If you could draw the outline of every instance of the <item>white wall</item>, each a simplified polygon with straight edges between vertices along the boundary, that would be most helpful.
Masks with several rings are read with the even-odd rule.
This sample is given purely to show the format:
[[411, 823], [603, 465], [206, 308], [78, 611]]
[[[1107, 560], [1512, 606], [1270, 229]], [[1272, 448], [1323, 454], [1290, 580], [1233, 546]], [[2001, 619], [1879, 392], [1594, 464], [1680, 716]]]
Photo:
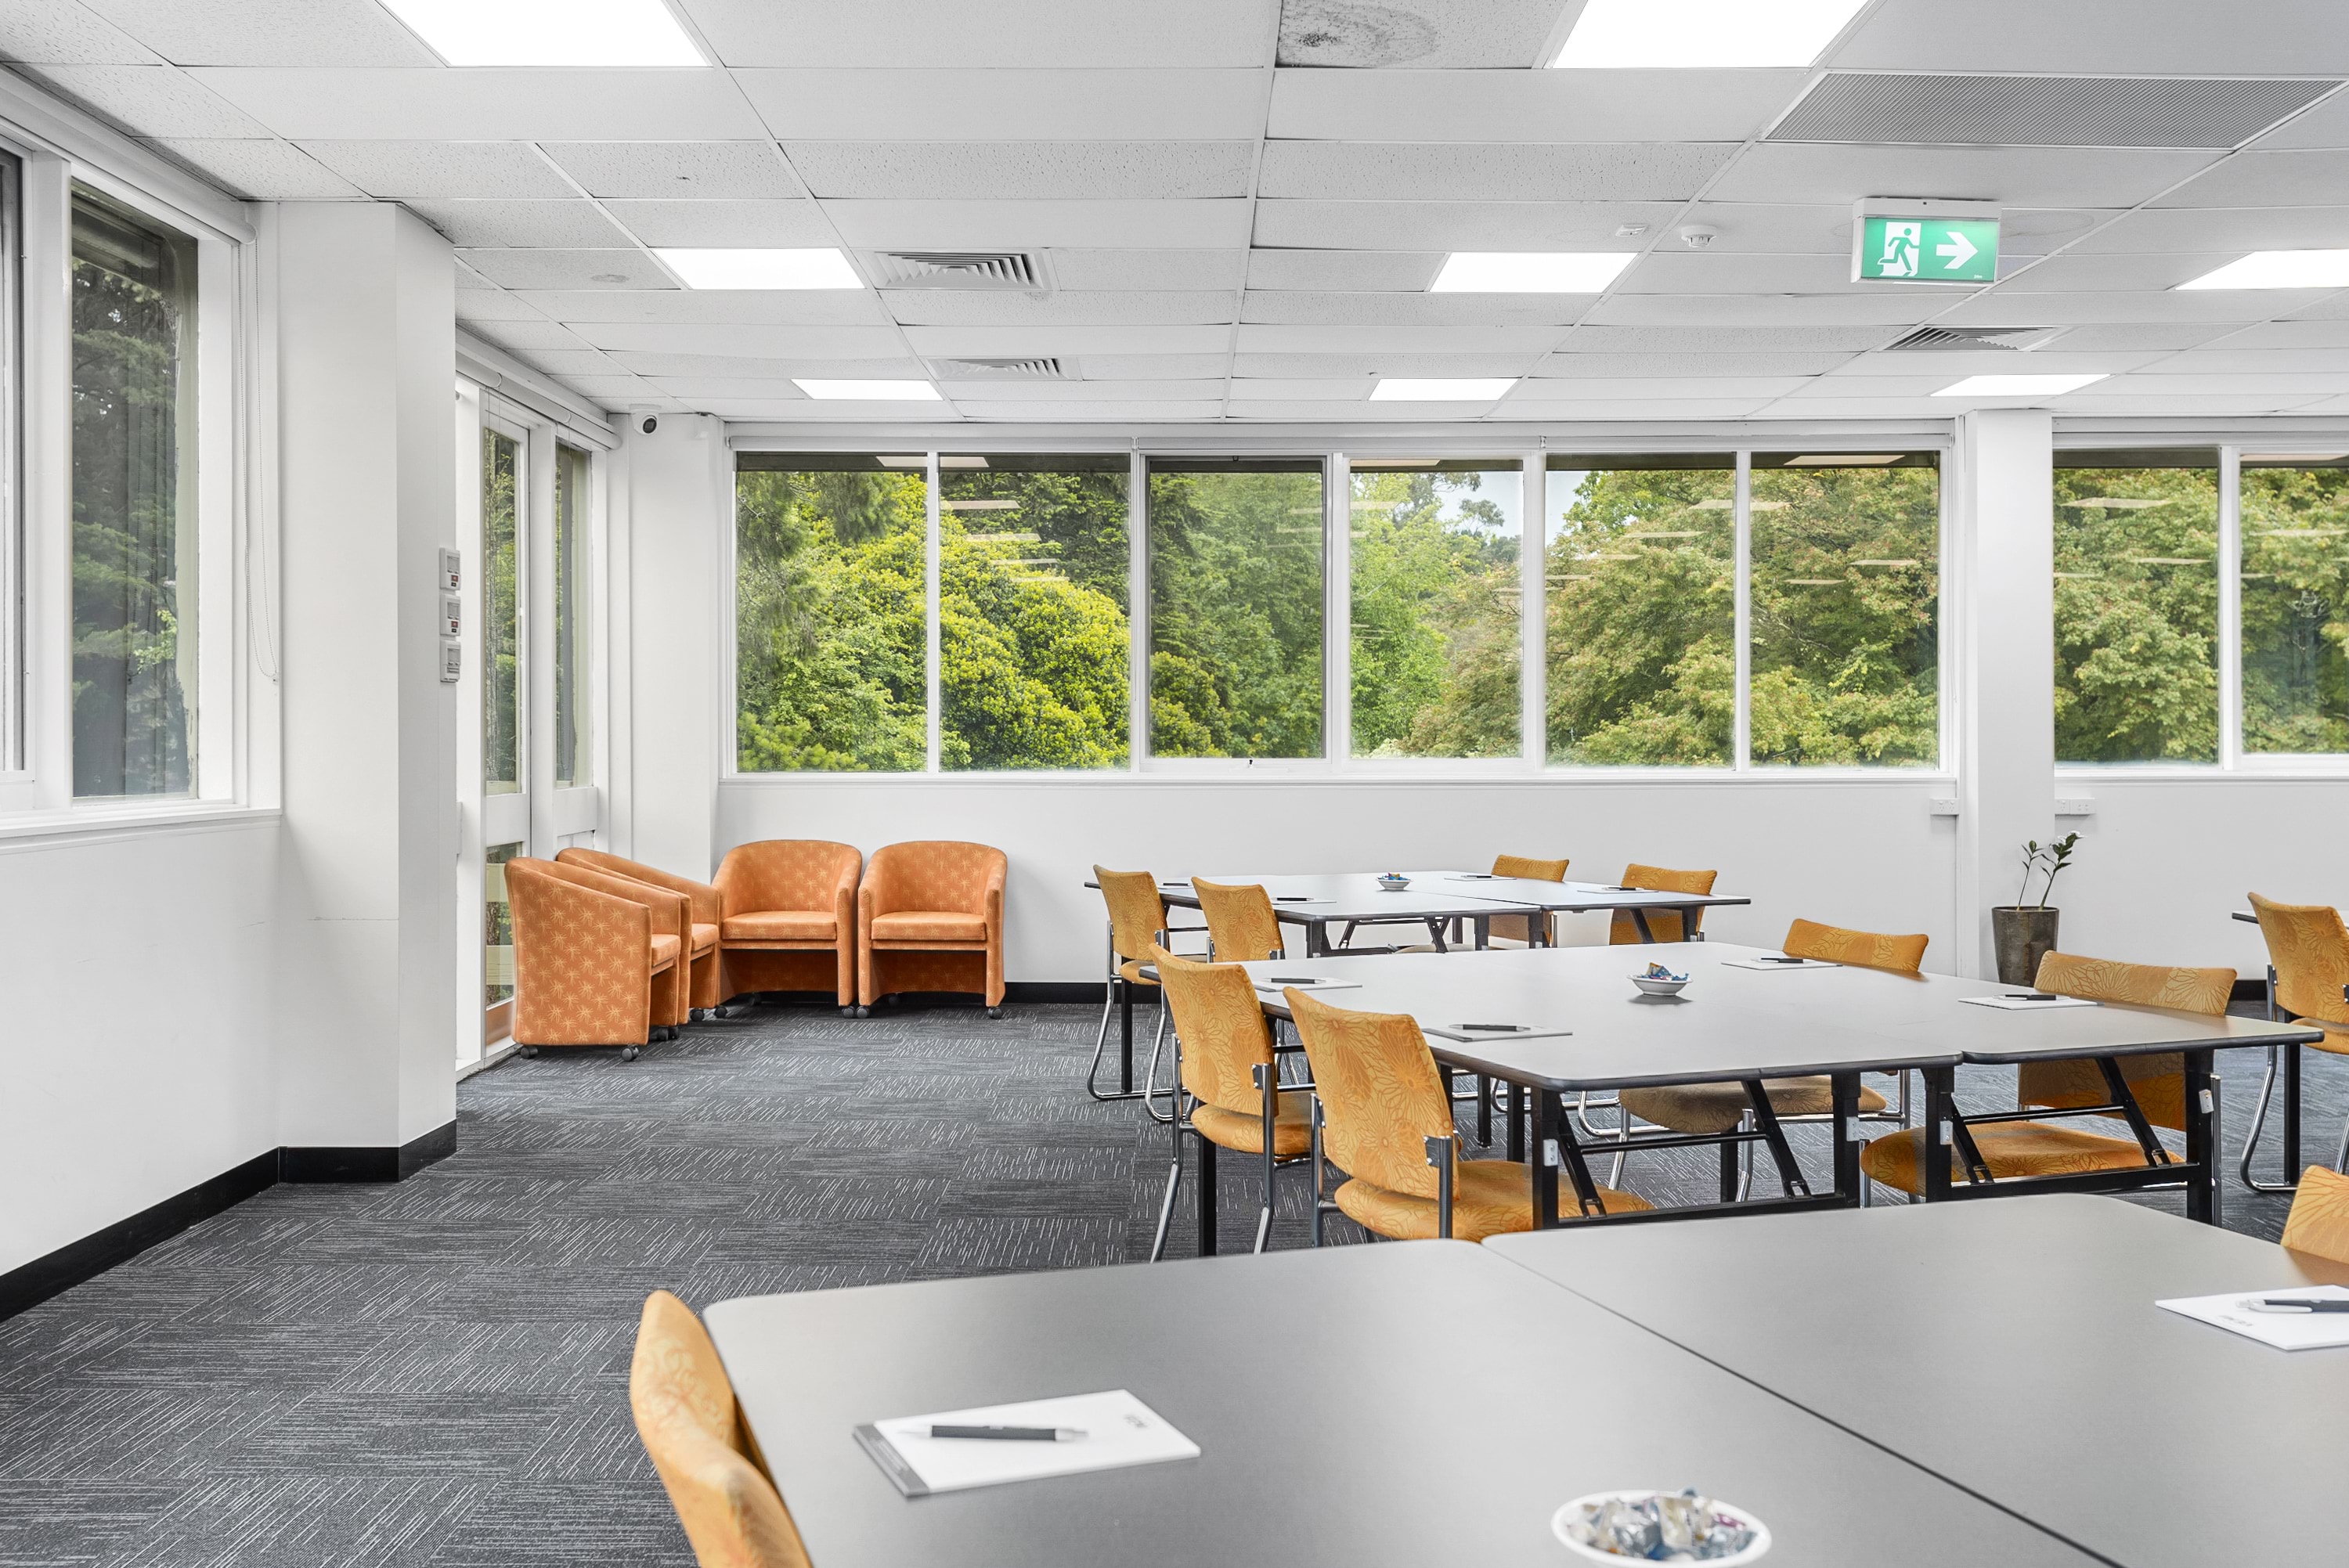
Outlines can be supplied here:
[[630, 422], [616, 486], [625, 485], [626, 552], [630, 613], [626, 648], [629, 745], [625, 760], [615, 755], [616, 797], [615, 841], [622, 852], [697, 876], [711, 870], [719, 704], [725, 696], [721, 637], [726, 531], [731, 525], [732, 461], [721, 421], [705, 417], [664, 415], [651, 436]]

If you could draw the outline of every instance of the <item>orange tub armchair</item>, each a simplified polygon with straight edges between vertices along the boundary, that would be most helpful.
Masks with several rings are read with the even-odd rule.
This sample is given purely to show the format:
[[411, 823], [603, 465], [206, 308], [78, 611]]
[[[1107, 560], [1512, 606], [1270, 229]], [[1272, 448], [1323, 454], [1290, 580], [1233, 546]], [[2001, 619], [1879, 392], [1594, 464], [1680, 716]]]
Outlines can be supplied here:
[[854, 846], [822, 841], [764, 841], [737, 845], [727, 853], [714, 879], [721, 907], [719, 937], [724, 974], [720, 998], [763, 991], [832, 991], [843, 1010], [854, 1008], [856, 992], [856, 894], [864, 860]]
[[1003, 905], [1008, 861], [1001, 851], [976, 843], [939, 841], [899, 843], [874, 851], [858, 892], [857, 928], [859, 956], [858, 1016], [864, 1016], [881, 995], [930, 990], [982, 994], [989, 1016], [998, 1016], [1004, 992]]
[[582, 867], [636, 881], [688, 898], [690, 932], [687, 1004], [695, 1012], [715, 1008], [722, 1002], [719, 939], [723, 901], [716, 886], [603, 851], [574, 847], [561, 850], [554, 858], [558, 864]]
[[504, 865], [512, 923], [515, 965], [514, 1040], [527, 1050], [541, 1047], [619, 1046], [630, 1060], [657, 1029], [672, 1030], [686, 1020], [685, 950], [689, 930], [688, 900], [680, 894], [581, 866], [519, 857]]

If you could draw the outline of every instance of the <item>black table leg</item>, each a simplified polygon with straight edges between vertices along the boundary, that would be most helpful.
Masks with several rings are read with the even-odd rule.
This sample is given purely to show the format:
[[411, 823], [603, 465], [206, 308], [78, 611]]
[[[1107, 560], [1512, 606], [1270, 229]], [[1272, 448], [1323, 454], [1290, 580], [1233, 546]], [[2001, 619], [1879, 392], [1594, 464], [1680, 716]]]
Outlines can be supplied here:
[[1309, 959], [1322, 955], [1326, 950], [1326, 930], [1322, 922], [1309, 919], [1304, 923], [1306, 940], [1306, 957]]
[[1196, 1139], [1199, 1156], [1197, 1190], [1199, 1256], [1214, 1256], [1217, 1249], [1216, 1220], [1217, 1202], [1216, 1145], [1204, 1135]]
[[2207, 1047], [2184, 1052], [2186, 1159], [2190, 1170], [2187, 1192], [2187, 1217], [2209, 1225], [2217, 1222], [2217, 1164], [2214, 1157], [2217, 1117], [2216, 1082], [2211, 1071], [2212, 1051]]
[[1475, 948], [1479, 951], [1488, 950], [1489, 944], [1489, 917], [1480, 915], [1474, 918], [1473, 922]]
[[[1545, 1092], [1536, 1092], [1539, 1140], [1531, 1170], [1531, 1191], [1534, 1229], [1556, 1228], [1558, 1222], [1557, 1167], [1547, 1161], [1547, 1140], [1558, 1139], [1560, 1130], [1557, 1096]], [[1526, 1093], [1521, 1086], [1511, 1085], [1513, 1106]]]
[[1787, 1142], [1781, 1124], [1761, 1079], [1744, 1079], [1744, 1086], [1756, 1124], [1778, 1170], [1784, 1191], [1790, 1197], [1810, 1197], [1810, 1191]]
[[1654, 944], [1657, 940], [1649, 923], [1644, 909], [1635, 906], [1627, 910], [1633, 921], [1640, 941], [1644, 944]]
[[1834, 1189], [1837, 1196], [1847, 1204], [1856, 1205], [1858, 1202], [1860, 1171], [1859, 1163], [1860, 1145], [1851, 1135], [1857, 1125], [1860, 1076], [1857, 1071], [1831, 1075], [1832, 1097], [1832, 1134], [1834, 1141]]
[[1118, 982], [1121, 995], [1121, 1092], [1131, 1095], [1133, 1088], [1133, 983], [1121, 976]]
[[1951, 1196], [1951, 1150], [1945, 1137], [1954, 1088], [1954, 1067], [1920, 1068], [1924, 1105], [1921, 1194], [1927, 1202], [1947, 1201]]
[[1523, 1161], [1526, 1158], [1526, 1090], [1523, 1086], [1512, 1083], [1508, 1087], [1508, 1100], [1506, 1109], [1506, 1131], [1507, 1157], [1514, 1161]]
[[[1547, 1150], [1554, 1145], [1572, 1183], [1580, 1213], [1587, 1218], [1605, 1212], [1598, 1187], [1592, 1176], [1582, 1146], [1576, 1138], [1563, 1109], [1563, 1096], [1545, 1091], [1540, 1097], [1547, 1124], [1537, 1147], [1537, 1180], [1548, 1157]], [[1551, 1168], [1553, 1191], [1555, 1187], [1555, 1166]]]
[[1476, 1078], [1478, 1100], [1478, 1134], [1480, 1146], [1489, 1148], [1492, 1143], [1493, 1082], [1489, 1076], [1479, 1073]]
[[1718, 1201], [1724, 1204], [1736, 1202], [1738, 1197], [1741, 1170], [1740, 1161], [1744, 1140], [1729, 1137], [1718, 1144]]
[[2302, 1047], [2298, 1042], [2282, 1046], [2282, 1129], [2283, 1181], [2288, 1186], [2296, 1186], [2302, 1169], [2301, 1159], [2302, 1135]]

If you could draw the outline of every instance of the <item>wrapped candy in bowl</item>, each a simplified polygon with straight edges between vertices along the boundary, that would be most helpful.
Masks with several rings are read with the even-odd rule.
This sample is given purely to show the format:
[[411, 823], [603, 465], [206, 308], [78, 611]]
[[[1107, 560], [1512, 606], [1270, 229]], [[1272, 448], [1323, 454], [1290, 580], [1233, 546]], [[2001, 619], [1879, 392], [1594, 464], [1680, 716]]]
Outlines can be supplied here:
[[1553, 1532], [1578, 1555], [1590, 1561], [1619, 1564], [1633, 1562], [1711, 1564], [1724, 1568], [1757, 1562], [1771, 1546], [1768, 1528], [1744, 1511], [1687, 1489], [1678, 1492], [1624, 1491], [1595, 1493], [1564, 1504], [1552, 1518]]
[[1690, 975], [1685, 973], [1675, 973], [1661, 964], [1651, 962], [1643, 973], [1630, 976], [1636, 987], [1645, 995], [1665, 997], [1677, 995], [1689, 981]]

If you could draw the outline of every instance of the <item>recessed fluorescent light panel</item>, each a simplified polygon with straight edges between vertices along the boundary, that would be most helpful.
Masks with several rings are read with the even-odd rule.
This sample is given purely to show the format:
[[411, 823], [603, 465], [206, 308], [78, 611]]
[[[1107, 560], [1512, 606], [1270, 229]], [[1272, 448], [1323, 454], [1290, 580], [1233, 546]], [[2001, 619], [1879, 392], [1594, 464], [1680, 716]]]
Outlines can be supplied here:
[[2106, 377], [2102, 374], [2071, 375], [1982, 375], [1967, 377], [1933, 394], [1938, 397], [2033, 397], [2064, 395]]
[[1633, 253], [1455, 253], [1449, 255], [1430, 289], [1434, 293], [1602, 293], [1635, 257]]
[[1381, 378], [1373, 387], [1370, 401], [1490, 401], [1499, 398], [1516, 384], [1516, 378]]
[[384, 0], [389, 9], [451, 67], [703, 67], [709, 64], [661, 0]]
[[2210, 273], [2176, 286], [2183, 290], [2331, 288], [2349, 286], [2349, 249], [2255, 252]]
[[1859, 10], [1864, 0], [1589, 0], [1552, 66], [1563, 68], [1679, 68], [1795, 67], [1810, 65]]
[[901, 379], [794, 379], [794, 384], [811, 399], [830, 400], [937, 401], [941, 396], [929, 382]]
[[861, 289], [862, 282], [841, 250], [827, 248], [778, 249], [656, 248], [654, 253], [690, 288], [721, 290]]

